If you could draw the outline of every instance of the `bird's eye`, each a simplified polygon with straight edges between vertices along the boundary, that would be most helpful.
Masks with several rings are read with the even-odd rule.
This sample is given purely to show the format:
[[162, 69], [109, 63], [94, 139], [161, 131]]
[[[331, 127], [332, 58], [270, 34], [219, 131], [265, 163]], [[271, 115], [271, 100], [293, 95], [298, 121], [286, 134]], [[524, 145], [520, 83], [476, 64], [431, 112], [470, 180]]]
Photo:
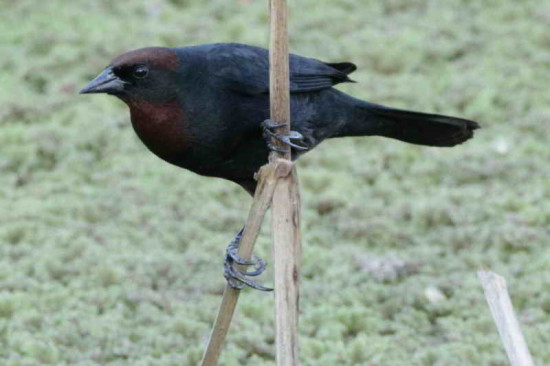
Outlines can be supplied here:
[[133, 70], [132, 74], [135, 78], [139, 79], [143, 79], [144, 78], [148, 75], [149, 71], [149, 70], [146, 66], [140, 65], [141, 66], [136, 66]]

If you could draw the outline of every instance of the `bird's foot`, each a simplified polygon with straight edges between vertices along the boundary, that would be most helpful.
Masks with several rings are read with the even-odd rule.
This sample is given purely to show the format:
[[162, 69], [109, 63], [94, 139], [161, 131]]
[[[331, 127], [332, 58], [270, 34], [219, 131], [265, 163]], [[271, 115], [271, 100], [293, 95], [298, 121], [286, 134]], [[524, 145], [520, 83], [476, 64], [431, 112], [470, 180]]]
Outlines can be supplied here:
[[280, 148], [271, 143], [271, 137], [274, 137], [281, 142], [291, 148], [294, 148], [298, 150], [305, 151], [309, 149], [301, 145], [295, 144], [292, 140], [303, 142], [303, 135], [296, 131], [292, 131], [287, 135], [277, 134], [274, 129], [288, 125], [284, 123], [277, 123], [269, 119], [262, 121], [262, 125], [264, 133], [264, 138], [266, 139], [267, 145], [270, 150], [275, 151], [281, 153], [285, 153], [289, 150]]
[[[265, 261], [255, 256], [252, 260], [246, 260], [238, 255], [238, 250], [244, 227], [235, 237], [228, 246], [226, 256], [224, 262], [224, 276], [231, 287], [240, 290], [247, 286], [262, 291], [272, 291], [272, 289], [263, 286], [257, 282], [248, 278], [250, 277], [257, 276], [264, 272], [266, 267]], [[235, 264], [247, 266], [254, 266], [255, 270], [251, 271], [241, 271], [235, 267]]]

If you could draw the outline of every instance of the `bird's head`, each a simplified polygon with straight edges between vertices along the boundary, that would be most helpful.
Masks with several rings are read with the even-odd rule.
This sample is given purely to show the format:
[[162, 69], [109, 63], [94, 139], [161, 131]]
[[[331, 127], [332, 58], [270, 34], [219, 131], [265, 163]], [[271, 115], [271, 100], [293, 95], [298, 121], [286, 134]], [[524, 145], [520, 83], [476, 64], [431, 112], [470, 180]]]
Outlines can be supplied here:
[[127, 103], [138, 101], [160, 102], [174, 98], [177, 92], [176, 74], [180, 61], [174, 49], [161, 47], [149, 47], [128, 52], [121, 55], [112, 60], [108, 67], [80, 91], [81, 94], [98, 93], [107, 93], [118, 97]]

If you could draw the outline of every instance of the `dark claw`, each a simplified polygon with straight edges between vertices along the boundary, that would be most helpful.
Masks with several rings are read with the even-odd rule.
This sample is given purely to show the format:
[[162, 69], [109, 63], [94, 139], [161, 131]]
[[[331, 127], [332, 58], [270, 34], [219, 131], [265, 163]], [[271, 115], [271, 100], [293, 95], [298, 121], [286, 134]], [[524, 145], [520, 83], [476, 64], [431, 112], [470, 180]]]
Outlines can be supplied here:
[[261, 259], [257, 258], [257, 264], [255, 265], [255, 269], [256, 270], [252, 271], [243, 272], [244, 275], [249, 276], [257, 276], [261, 274], [265, 271], [266, 266], [267, 266], [265, 261]]
[[290, 135], [282, 135], [274, 134], [273, 132], [272, 136], [273, 136], [285, 144], [294, 148], [298, 150], [302, 150], [303, 151], [308, 150], [308, 148], [300, 145], [298, 145], [290, 141], [293, 140], [302, 139], [303, 137], [302, 135], [295, 131], [290, 131]]
[[243, 265], [255, 265], [259, 264], [257, 260], [253, 261], [246, 260], [239, 256], [238, 253], [238, 249], [240, 241], [242, 237], [243, 229], [241, 229], [241, 230], [235, 237], [228, 246], [227, 249], [227, 257], [229, 257], [230, 258], [232, 262]]
[[265, 287], [257, 282], [249, 279], [247, 277], [244, 273], [234, 269], [232, 265], [226, 265], [224, 272], [224, 276], [227, 280], [229, 285], [234, 288], [240, 290], [246, 286], [262, 291], [272, 291], [273, 289]]
[[267, 119], [262, 122], [262, 126], [264, 129], [268, 129], [271, 130], [280, 127], [286, 126], [288, 124], [284, 123], [277, 123], [274, 121], [270, 119]]
[[[254, 281], [246, 277], [257, 276], [264, 272], [267, 264], [261, 259], [256, 257], [252, 260], [246, 260], [238, 255], [238, 249], [244, 228], [243, 227], [229, 245], [227, 249], [227, 253], [224, 262], [224, 276], [231, 287], [239, 290], [244, 288], [246, 286], [263, 291], [272, 291], [272, 289], [263, 286], [255, 281]], [[235, 264], [254, 266], [256, 270], [243, 272], [234, 267]]]
[[229, 286], [237, 290], [241, 290], [247, 285], [243, 284], [245, 283], [239, 282], [230, 275], [230, 274], [226, 267], [224, 270], [224, 276]]
[[268, 140], [271, 135], [283, 143], [298, 150], [305, 151], [309, 149], [307, 147], [295, 144], [290, 140], [303, 140], [303, 135], [296, 131], [292, 131], [287, 135], [282, 135], [276, 133], [272, 130], [278, 127], [286, 126], [288, 124], [281, 123], [277, 123], [271, 120], [267, 119], [262, 124], [264, 131], [264, 135], [268, 141], [268, 148], [273, 151], [284, 153], [288, 151], [275, 146]]

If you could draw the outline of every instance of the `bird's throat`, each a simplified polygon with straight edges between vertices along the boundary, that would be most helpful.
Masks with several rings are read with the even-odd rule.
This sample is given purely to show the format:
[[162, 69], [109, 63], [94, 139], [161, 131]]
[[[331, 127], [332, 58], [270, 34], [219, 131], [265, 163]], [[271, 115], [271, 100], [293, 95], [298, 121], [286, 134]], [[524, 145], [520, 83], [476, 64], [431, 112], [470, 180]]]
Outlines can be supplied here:
[[155, 154], [161, 158], [170, 162], [180, 157], [188, 147], [190, 138], [187, 129], [187, 124], [184, 114], [178, 101], [174, 99], [166, 102], [130, 101], [126, 102], [130, 108], [131, 119], [134, 130], [143, 143]]

